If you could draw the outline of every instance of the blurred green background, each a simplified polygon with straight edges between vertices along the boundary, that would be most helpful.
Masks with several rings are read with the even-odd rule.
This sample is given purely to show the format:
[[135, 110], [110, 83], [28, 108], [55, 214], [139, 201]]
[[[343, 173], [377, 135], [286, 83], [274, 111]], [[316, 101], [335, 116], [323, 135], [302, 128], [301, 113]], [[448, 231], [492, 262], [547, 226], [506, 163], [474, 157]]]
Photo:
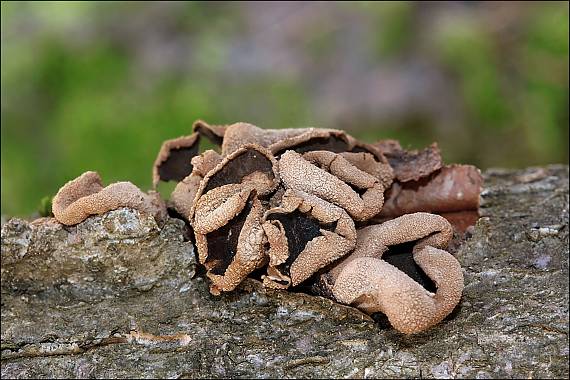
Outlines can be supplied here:
[[518, 167], [568, 161], [568, 3], [463, 2], [451, 3], [352, 2], [340, 3], [223, 3], [178, 2], [142, 3], [1, 2], [1, 214], [29, 215], [39, 208], [41, 197], [54, 194], [60, 186], [87, 170], [98, 170], [105, 183], [127, 179], [147, 190], [151, 185], [151, 166], [163, 140], [190, 133], [193, 120], [200, 118], [214, 124], [245, 121], [267, 128], [315, 126], [346, 129], [355, 136], [371, 141], [386, 138], [398, 138], [405, 147], [420, 148], [437, 140], [447, 162], [472, 163], [482, 167]]

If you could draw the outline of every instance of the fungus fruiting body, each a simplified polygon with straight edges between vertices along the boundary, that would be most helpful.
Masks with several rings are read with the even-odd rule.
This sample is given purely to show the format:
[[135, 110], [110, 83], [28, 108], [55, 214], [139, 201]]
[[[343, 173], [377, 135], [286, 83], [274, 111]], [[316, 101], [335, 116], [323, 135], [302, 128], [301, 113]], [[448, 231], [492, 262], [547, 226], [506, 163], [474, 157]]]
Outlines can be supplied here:
[[[269, 289], [312, 289], [316, 293], [370, 313], [383, 312], [395, 328], [406, 334], [424, 331], [445, 318], [459, 302], [463, 288], [463, 275], [458, 261], [445, 250], [454, 232], [450, 224], [443, 216], [415, 211], [452, 212], [477, 209], [482, 180], [477, 168], [467, 166], [444, 166], [436, 143], [422, 151], [405, 151], [397, 141], [385, 140], [375, 144], [362, 143], [342, 130], [309, 128], [293, 129], [265, 129], [243, 122], [226, 125], [210, 125], [202, 121], [196, 121], [191, 135], [167, 141], [163, 144], [153, 166], [153, 186], [160, 181], [178, 181], [168, 204], [193, 227], [199, 262], [205, 267], [212, 294], [232, 291], [247, 277], [255, 273]], [[63, 187], [54, 199], [53, 210], [57, 219], [64, 224], [77, 224], [90, 215], [125, 206], [151, 213], [157, 217], [164, 214], [164, 206], [154, 192], [146, 194], [128, 182], [117, 183], [104, 188], [97, 173], [88, 172]], [[205, 137], [219, 147], [219, 151], [209, 150], [199, 154], [200, 137]]]
[[153, 166], [153, 185], [155, 188], [159, 181], [180, 181], [192, 172], [191, 158], [198, 154], [200, 134], [196, 133], [191, 134], [193, 135], [180, 137], [175, 139], [168, 140], [163, 143]]
[[384, 188], [380, 179], [357, 168], [341, 155], [326, 151], [312, 151], [302, 155], [292, 151], [286, 151], [279, 160], [282, 180], [286, 187], [312, 194], [345, 209], [355, 220], [364, 221], [378, 214], [382, 208]]
[[269, 259], [267, 274], [264, 278], [264, 284], [270, 287], [283, 288], [300, 284], [321, 269], [348, 254], [354, 248], [356, 241], [356, 233], [354, 222], [343, 209], [312, 195], [298, 191], [287, 190], [282, 197], [282, 206], [268, 210], [264, 217], [266, 221], [264, 227], [268, 234], [269, 247], [268, 251]]
[[278, 184], [278, 175], [277, 162], [266, 149], [254, 144], [248, 144], [236, 150], [227, 156], [206, 174], [197, 189], [193, 204], [188, 214], [194, 229], [199, 259], [208, 271], [207, 275], [212, 281], [211, 291], [216, 294], [222, 291], [231, 291], [245, 278], [262, 264], [265, 257], [263, 246], [266, 239], [261, 224], [261, 219], [264, 209], [258, 197], [265, 195], [274, 190]]
[[[355, 306], [369, 313], [380, 312], [386, 314], [394, 327], [405, 333], [414, 333], [419, 332], [439, 322], [452, 311], [459, 301], [463, 288], [463, 277], [460, 265], [452, 255], [441, 249], [447, 245], [453, 234], [452, 228], [445, 218], [437, 215], [425, 213], [416, 213], [402, 216], [384, 223], [361, 228], [357, 234], [357, 243], [354, 252], [329, 271], [321, 276], [321, 291], [325, 294], [333, 296], [339, 302]], [[412, 242], [405, 254], [413, 256], [413, 263], [408, 262], [398, 267], [385, 258], [390, 255], [390, 247]]]
[[153, 215], [159, 221], [165, 217], [166, 213], [164, 203], [157, 192], [144, 193], [137, 187], [129, 182], [119, 182], [103, 187], [99, 174], [89, 170], [77, 178], [65, 184], [54, 197], [52, 204], [52, 210], [56, 220], [65, 225], [73, 225], [81, 222], [91, 215], [97, 215], [123, 207], [129, 207]]
[[192, 165], [192, 171], [190, 174], [177, 184], [169, 199], [171, 199], [173, 208], [181, 215], [188, 220], [192, 211], [192, 207], [194, 200], [204, 176], [214, 168], [222, 161], [222, 157], [216, 152], [212, 150], [208, 150], [200, 155], [193, 157], [191, 161]]

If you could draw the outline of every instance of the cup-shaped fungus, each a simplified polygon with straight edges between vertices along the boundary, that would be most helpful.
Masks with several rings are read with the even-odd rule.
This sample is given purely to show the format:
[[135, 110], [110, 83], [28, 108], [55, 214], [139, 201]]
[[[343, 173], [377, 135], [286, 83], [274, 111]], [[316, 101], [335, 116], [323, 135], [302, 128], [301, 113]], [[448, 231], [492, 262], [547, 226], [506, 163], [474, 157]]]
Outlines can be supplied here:
[[259, 196], [264, 196], [275, 190], [280, 181], [277, 161], [267, 149], [255, 144], [246, 144], [241, 147], [227, 156], [225, 156], [221, 162], [208, 172], [201, 182], [196, 197], [200, 196], [215, 188], [228, 184], [251, 183], [256, 190]]
[[264, 210], [251, 184], [233, 184], [223, 185], [210, 191], [197, 200], [193, 223], [197, 248], [200, 262], [206, 267], [208, 277], [212, 282], [210, 289], [212, 294], [218, 294], [232, 290], [252, 272], [263, 265], [265, 257], [263, 249], [265, 237], [261, 224], [261, 220]]
[[317, 150], [325, 150], [337, 153], [344, 152], [364, 152], [372, 154], [378, 161], [386, 164], [387, 162], [380, 149], [372, 145], [361, 142], [341, 130], [333, 129], [307, 128], [263, 129], [251, 124], [240, 122], [225, 126], [212, 126], [200, 120], [194, 124], [194, 131], [209, 138], [213, 142], [221, 146], [223, 156], [230, 154], [245, 144], [256, 144], [269, 149], [277, 157], [287, 150], [291, 150], [301, 153]]
[[265, 149], [256, 145], [246, 145], [227, 156], [202, 179], [189, 215], [195, 234], [199, 258], [208, 271], [207, 275], [212, 281], [211, 292], [216, 295], [223, 291], [231, 291], [248, 275], [263, 264], [265, 257], [263, 247], [266, 238], [260, 223], [264, 210], [258, 196], [266, 196], [277, 187], [279, 180], [276, 159]]
[[186, 219], [189, 220], [195, 196], [204, 177], [222, 161], [222, 157], [216, 152], [212, 150], [207, 150], [199, 156], [193, 157], [191, 161], [192, 165], [192, 170], [191, 174], [178, 183], [171, 194], [170, 199], [175, 210]]
[[155, 160], [153, 167], [153, 185], [155, 189], [159, 181], [174, 181], [179, 182], [189, 175], [192, 171], [191, 159], [199, 154], [199, 144], [200, 136], [197, 132], [191, 135], [164, 141]]
[[223, 145], [222, 144], [227, 126], [223, 125], [222, 126], [218, 125], [211, 125], [201, 120], [197, 120], [193, 125], [193, 131], [205, 137], [213, 143], [219, 146]]
[[[357, 221], [366, 221], [379, 213], [382, 209], [384, 198], [384, 185], [378, 177], [361, 170], [352, 164], [342, 155], [327, 151], [316, 151], [308, 152], [302, 155], [293, 151], [287, 151], [281, 157], [279, 162], [281, 178], [287, 188], [299, 190], [316, 196], [345, 209], [351, 217]], [[390, 177], [389, 168], [384, 176]]]
[[[368, 226], [357, 231], [357, 246], [352, 254], [340, 262], [331, 270], [320, 277], [317, 289], [323, 294], [345, 304], [354, 306], [368, 313], [382, 312], [386, 315], [394, 328], [406, 334], [421, 332], [438, 323], [450, 313], [459, 302], [463, 288], [463, 275], [459, 262], [450, 254], [444, 250], [452, 235], [451, 225], [441, 216], [424, 213], [416, 213], [402, 216], [378, 225]], [[392, 258], [390, 254], [393, 247], [400, 246], [405, 243], [413, 243], [412, 252], [397, 252]], [[405, 258], [413, 257], [413, 261]]]
[[77, 178], [65, 184], [54, 197], [52, 205], [52, 210], [56, 220], [65, 225], [73, 225], [81, 222], [91, 215], [97, 215], [123, 207], [129, 207], [154, 216], [157, 221], [163, 220], [166, 215], [165, 206], [158, 193], [152, 191], [146, 194], [130, 182], [119, 182], [103, 187], [101, 179], [97, 172], [87, 171]]
[[286, 190], [281, 199], [281, 206], [270, 209], [265, 213], [263, 228], [267, 236], [269, 261], [266, 275], [262, 278], [266, 287], [285, 289], [291, 285], [296, 286], [309, 278], [321, 269], [346, 255], [353, 250], [356, 242], [356, 232], [353, 220], [349, 216], [343, 209], [312, 195], [297, 190]]

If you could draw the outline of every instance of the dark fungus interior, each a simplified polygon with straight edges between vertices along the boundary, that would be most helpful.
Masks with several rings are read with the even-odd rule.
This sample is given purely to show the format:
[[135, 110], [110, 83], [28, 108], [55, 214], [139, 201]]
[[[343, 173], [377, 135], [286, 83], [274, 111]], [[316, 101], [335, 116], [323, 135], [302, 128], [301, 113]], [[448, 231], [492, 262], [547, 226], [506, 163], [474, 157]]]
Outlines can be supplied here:
[[365, 148], [361, 146], [355, 146], [351, 151], [351, 152], [356, 153], [369, 153], [375, 155], [372, 152]]
[[368, 149], [366, 147], [362, 146], [356, 146], [349, 151], [353, 153], [368, 153], [374, 156], [375, 160], [378, 162], [383, 162], [385, 161], [383, 157], [378, 155], [378, 153]]
[[273, 220], [278, 220], [282, 223], [288, 243], [289, 256], [285, 262], [277, 267], [282, 273], [288, 276], [290, 275], [290, 269], [291, 265], [305, 248], [307, 243], [316, 237], [321, 235], [319, 223], [313, 218], [296, 210], [294, 212], [287, 214], [271, 214], [268, 219]]
[[206, 235], [208, 250], [208, 256], [204, 265], [210, 269], [213, 274], [219, 275], [223, 275], [237, 253], [238, 239], [246, 219], [252, 208], [252, 200], [250, 199], [242, 211], [224, 226]]
[[205, 195], [209, 190], [228, 184], [236, 184], [241, 182], [243, 178], [257, 171], [268, 174], [272, 180], [274, 177], [272, 163], [266, 156], [255, 150], [247, 150], [226, 163], [222, 169], [209, 178], [208, 182], [203, 192]]
[[159, 176], [162, 181], [180, 181], [189, 175], [192, 171], [191, 159], [195, 156], [199, 154], [199, 144], [197, 140], [192, 146], [171, 149], [165, 161], [162, 162], [158, 167], [158, 172]]
[[329, 137], [318, 137], [312, 138], [306, 141], [290, 147], [282, 149], [275, 154], [279, 155], [283, 153], [287, 150], [293, 150], [298, 153], [303, 153], [311, 151], [322, 150], [334, 152], [336, 153], [345, 152], [348, 150], [348, 143], [343, 139], [334, 135]]
[[200, 122], [195, 125], [194, 130], [202, 136], [204, 136], [214, 144], [218, 146], [221, 146], [223, 142], [223, 129], [219, 127], [214, 127], [205, 125]]
[[346, 182], [345, 182], [351, 189], [361, 197], [365, 194], [368, 189], [364, 188], [360, 188], [350, 183]]
[[403, 272], [427, 290], [434, 293], [436, 289], [435, 283], [430, 279], [416, 262], [414, 261], [412, 251], [416, 241], [408, 242], [398, 245], [390, 246], [388, 251], [382, 255], [382, 259], [397, 268]]

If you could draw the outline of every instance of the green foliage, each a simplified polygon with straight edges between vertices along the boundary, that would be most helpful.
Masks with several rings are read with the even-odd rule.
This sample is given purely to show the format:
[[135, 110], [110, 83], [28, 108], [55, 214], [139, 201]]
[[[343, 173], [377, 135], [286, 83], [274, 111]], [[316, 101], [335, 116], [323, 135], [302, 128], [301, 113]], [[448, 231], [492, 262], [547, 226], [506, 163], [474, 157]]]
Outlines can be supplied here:
[[44, 217], [48, 217], [53, 216], [52, 209], [52, 203], [53, 197], [51, 196], [46, 196], [41, 199], [38, 209], [38, 212], [40, 216]]

